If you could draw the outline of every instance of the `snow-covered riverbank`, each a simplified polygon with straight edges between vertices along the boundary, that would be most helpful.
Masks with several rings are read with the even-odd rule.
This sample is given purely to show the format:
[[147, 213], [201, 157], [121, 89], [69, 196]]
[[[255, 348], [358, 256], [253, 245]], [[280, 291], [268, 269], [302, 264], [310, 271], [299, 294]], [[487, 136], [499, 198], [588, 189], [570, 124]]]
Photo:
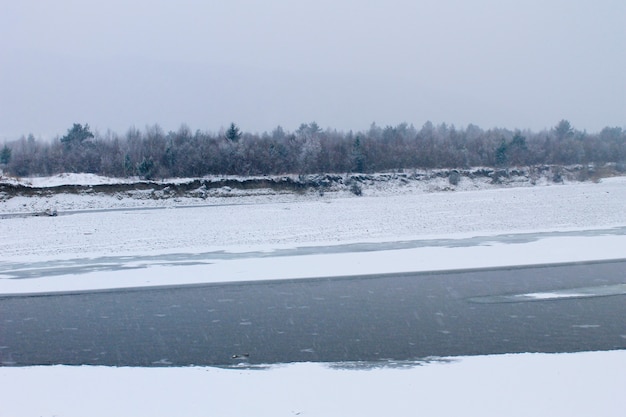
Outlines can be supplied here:
[[547, 416], [580, 417], [588, 416], [621, 417], [626, 409], [623, 388], [626, 384], [626, 351], [555, 354], [527, 354], [458, 358], [446, 361], [373, 369], [357, 364], [324, 365], [307, 363], [278, 366], [267, 369], [163, 368], [52, 367], [0, 368], [3, 396], [0, 417], [57, 416], [61, 417], [138, 416], [154, 417], [187, 416], [216, 416], [227, 417], [260, 416], [276, 417], [313, 416], [325, 417], [401, 415], [507, 417]]
[[137, 178], [112, 178], [89, 174], [61, 174], [50, 177], [16, 178], [0, 175], [0, 215], [13, 214], [50, 214], [67, 211], [129, 208], [182, 207], [187, 206], [249, 204], [309, 201], [324, 196], [326, 200], [357, 196], [404, 196], [411, 194], [488, 190], [516, 187], [532, 187], [538, 185], [558, 185], [588, 181], [599, 182], [601, 178], [621, 174], [612, 167], [604, 167], [596, 172], [593, 167], [573, 166], [538, 166], [512, 169], [496, 169], [481, 167], [462, 170], [441, 169], [369, 174], [344, 174], [263, 176], [253, 177], [215, 176], [199, 178], [180, 178], [153, 180], [144, 180]]
[[[528, 187], [482, 189], [477, 191], [425, 192], [406, 190], [402, 193], [395, 190], [360, 197], [310, 194], [299, 195], [271, 196], [264, 198], [257, 196], [254, 204], [246, 197], [222, 199], [218, 204], [184, 209], [99, 212], [91, 211], [70, 215], [61, 209], [55, 218], [33, 217], [13, 218], [0, 222], [3, 238], [0, 244], [0, 251], [5, 257], [18, 258], [31, 255], [39, 256], [74, 257], [92, 253], [96, 255], [221, 250], [256, 247], [269, 248], [353, 242], [388, 241], [441, 237], [581, 229], [597, 229], [626, 225], [626, 177], [606, 178], [599, 184], [589, 182]], [[61, 194], [56, 196], [67, 209], [84, 210], [91, 197]], [[45, 197], [20, 197], [43, 207], [49, 199]], [[11, 212], [11, 204], [1, 203], [0, 213]], [[133, 207], [133, 203], [122, 199], [123, 207]], [[101, 209], [106, 207], [99, 204], [93, 208]], [[74, 204], [74, 198], [83, 199]]]

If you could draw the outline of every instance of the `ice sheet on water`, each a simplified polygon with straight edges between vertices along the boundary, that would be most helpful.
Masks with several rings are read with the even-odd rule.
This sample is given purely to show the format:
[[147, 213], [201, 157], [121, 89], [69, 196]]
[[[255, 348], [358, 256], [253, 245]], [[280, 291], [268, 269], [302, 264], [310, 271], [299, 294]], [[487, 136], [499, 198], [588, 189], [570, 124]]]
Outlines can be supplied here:
[[626, 284], [617, 284], [613, 285], [607, 285], [592, 287], [586, 287], [530, 293], [488, 296], [471, 298], [470, 301], [478, 303], [509, 303], [520, 302], [547, 301], [576, 298], [585, 298], [626, 295]]

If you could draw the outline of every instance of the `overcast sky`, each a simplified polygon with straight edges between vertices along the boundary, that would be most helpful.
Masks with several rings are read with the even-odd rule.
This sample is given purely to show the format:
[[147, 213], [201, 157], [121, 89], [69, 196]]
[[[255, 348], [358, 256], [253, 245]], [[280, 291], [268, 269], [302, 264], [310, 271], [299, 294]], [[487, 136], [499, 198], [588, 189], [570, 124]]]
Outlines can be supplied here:
[[108, 128], [123, 135], [131, 126], [141, 129], [158, 123], [164, 130], [177, 130], [184, 122], [192, 129], [216, 131], [234, 121], [246, 132], [270, 131], [278, 125], [293, 131], [303, 122], [315, 121], [321, 126], [345, 130], [366, 130], [373, 121], [382, 126], [408, 122], [419, 128], [427, 120], [465, 126], [472, 123], [485, 129], [497, 127], [543, 130], [566, 118], [577, 129], [595, 132], [606, 126], [626, 127], [626, 1], [620, 0], [320, 0], [136, 1], [0, 0], [0, 141], [30, 133], [43, 138], [64, 134], [73, 123], [88, 123], [103, 134]]

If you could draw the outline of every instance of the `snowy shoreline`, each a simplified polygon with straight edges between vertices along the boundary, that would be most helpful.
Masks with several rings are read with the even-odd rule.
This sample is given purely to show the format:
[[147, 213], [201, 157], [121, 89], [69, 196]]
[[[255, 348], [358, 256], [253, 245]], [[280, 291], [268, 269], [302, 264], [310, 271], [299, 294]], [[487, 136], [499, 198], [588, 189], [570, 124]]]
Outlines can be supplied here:
[[123, 368], [54, 366], [50, 367], [0, 368], [0, 379], [3, 383], [3, 404], [0, 410], [1, 417], [53, 416], [65, 417], [100, 416], [230, 416], [317, 416], [321, 417], [401, 415], [509, 417], [544, 416], [586, 416], [621, 417], [626, 406], [622, 390], [626, 383], [626, 351], [609, 351], [566, 354], [524, 354], [468, 357], [395, 367], [372, 368], [343, 365], [303, 363], [272, 367], [265, 369], [230, 369], [195, 367], [183, 368]]

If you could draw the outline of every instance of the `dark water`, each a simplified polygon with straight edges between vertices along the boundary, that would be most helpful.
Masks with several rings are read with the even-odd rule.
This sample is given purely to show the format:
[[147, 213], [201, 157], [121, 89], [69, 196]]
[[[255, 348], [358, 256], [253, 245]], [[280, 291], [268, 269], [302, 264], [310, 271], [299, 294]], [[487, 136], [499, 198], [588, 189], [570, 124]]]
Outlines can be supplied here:
[[230, 365], [241, 362], [253, 364], [304, 361], [330, 362], [355, 361], [413, 360], [427, 357], [528, 352], [568, 352], [619, 349], [626, 349], [626, 296], [621, 294], [538, 301], [498, 302], [503, 296], [536, 292], [626, 284], [626, 261], [616, 261], [553, 266], [497, 269], [448, 273], [397, 274], [385, 276], [227, 284], [25, 297], [0, 297], [0, 360], [4, 365], [81, 364], [128, 366], [205, 365]]

